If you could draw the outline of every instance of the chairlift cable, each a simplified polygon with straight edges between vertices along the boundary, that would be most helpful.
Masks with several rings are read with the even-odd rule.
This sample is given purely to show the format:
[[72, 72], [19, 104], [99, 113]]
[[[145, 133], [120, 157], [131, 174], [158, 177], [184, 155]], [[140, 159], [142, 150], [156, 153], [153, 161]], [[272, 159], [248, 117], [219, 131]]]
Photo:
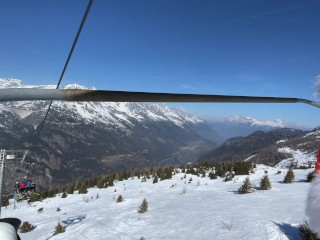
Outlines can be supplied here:
[[[75, 38], [68, 56], [63, 69], [61, 75], [57, 84], [56, 89], [58, 89], [63, 78], [65, 72], [67, 68], [68, 64], [70, 60], [76, 45], [79, 37], [90, 10], [93, 2], [93, 0], [89, 0], [85, 13], [82, 19], [81, 23], [79, 27]], [[49, 112], [51, 108], [53, 101], [54, 100], [51, 100], [48, 107], [44, 118], [38, 128], [38, 136], [39, 136], [47, 118]]]

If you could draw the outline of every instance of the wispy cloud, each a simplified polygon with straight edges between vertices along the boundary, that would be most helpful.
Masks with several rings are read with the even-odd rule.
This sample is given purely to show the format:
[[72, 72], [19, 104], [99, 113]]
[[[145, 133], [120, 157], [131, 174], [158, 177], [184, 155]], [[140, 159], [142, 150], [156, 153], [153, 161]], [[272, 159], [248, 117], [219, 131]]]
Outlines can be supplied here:
[[227, 22], [227, 24], [231, 24], [245, 21], [255, 19], [266, 17], [274, 15], [282, 14], [282, 13], [290, 11], [296, 9], [306, 6], [306, 4], [304, 3], [299, 3], [301, 4], [296, 4], [289, 6], [272, 10], [256, 14], [249, 15], [241, 18], [237, 18]]
[[183, 85], [182, 83], [181, 88], [185, 89], [196, 90], [197, 88], [196, 87], [184, 84]]

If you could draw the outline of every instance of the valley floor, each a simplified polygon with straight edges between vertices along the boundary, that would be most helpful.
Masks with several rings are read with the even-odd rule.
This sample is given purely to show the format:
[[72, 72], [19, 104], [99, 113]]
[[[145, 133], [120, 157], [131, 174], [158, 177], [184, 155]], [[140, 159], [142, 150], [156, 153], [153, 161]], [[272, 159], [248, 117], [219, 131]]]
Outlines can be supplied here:
[[[256, 173], [250, 175], [250, 181], [257, 187], [254, 193], [240, 195], [237, 190], [242, 184], [246, 176], [236, 176], [234, 181], [225, 182], [221, 179], [212, 180], [188, 174], [185, 180], [183, 173], [174, 175], [171, 180], [166, 180], [153, 184], [151, 178], [144, 182], [138, 179], [116, 182], [114, 187], [103, 189], [93, 188], [88, 190], [87, 194], [73, 194], [63, 198], [59, 196], [29, 205], [25, 202], [18, 203], [15, 210], [12, 203], [6, 208], [2, 208], [2, 217], [16, 217], [37, 226], [32, 232], [19, 234], [22, 240], [47, 239], [128, 239], [143, 239], [147, 240], [156, 239], [217, 239], [221, 240], [234, 239], [254, 240], [299, 239], [298, 225], [305, 221], [305, 202], [310, 184], [305, 181], [307, 174], [312, 170], [294, 170], [296, 180], [291, 184], [284, 184], [282, 181], [287, 170], [267, 167], [259, 164]], [[272, 186], [271, 190], [264, 191], [257, 189], [265, 170], [267, 170]], [[136, 211], [145, 197], [149, 204], [149, 209], [145, 214], [140, 214]], [[53, 236], [54, 229], [59, 220], [66, 230], [64, 233]], [[115, 201], [121, 193], [125, 201], [119, 203]], [[38, 212], [38, 208], [43, 208], [43, 212]], [[187, 182], [192, 176], [192, 183]], [[277, 174], [280, 169], [283, 173]], [[57, 211], [58, 206], [62, 211]]]

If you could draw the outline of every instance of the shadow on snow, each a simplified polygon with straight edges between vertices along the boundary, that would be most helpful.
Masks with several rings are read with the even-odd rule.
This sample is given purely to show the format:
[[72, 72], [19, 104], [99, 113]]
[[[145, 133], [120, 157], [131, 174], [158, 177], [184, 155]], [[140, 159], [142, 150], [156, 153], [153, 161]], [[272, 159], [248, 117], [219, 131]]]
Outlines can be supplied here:
[[283, 223], [277, 223], [273, 222], [274, 224], [278, 226], [281, 231], [288, 239], [293, 240], [299, 240], [300, 238], [299, 234], [300, 232], [298, 228], [299, 227], [295, 227], [289, 224]]

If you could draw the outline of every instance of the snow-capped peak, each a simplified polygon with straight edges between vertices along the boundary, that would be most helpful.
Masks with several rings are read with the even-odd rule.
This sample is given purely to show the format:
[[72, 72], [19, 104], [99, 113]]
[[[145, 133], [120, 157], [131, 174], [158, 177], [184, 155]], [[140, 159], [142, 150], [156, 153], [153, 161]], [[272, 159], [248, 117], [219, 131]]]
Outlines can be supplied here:
[[[143, 122], [148, 121], [165, 121], [170, 122], [178, 126], [183, 127], [187, 124], [196, 124], [204, 121], [194, 116], [180, 111], [169, 107], [169, 106], [163, 103], [153, 104], [149, 104], [129, 102], [95, 102], [97, 103], [89, 102], [67, 102], [55, 101], [53, 105], [55, 110], [63, 112], [69, 111], [71, 115], [75, 116], [79, 119], [82, 119], [86, 122], [114, 123], [119, 127], [123, 129], [133, 125], [135, 121]], [[26, 101], [24, 102], [11, 102], [1, 103], [0, 107], [8, 109], [17, 109], [27, 111], [37, 111], [47, 104], [43, 101]], [[24, 85], [21, 80], [5, 78], [0, 78], [0, 88], [34, 88], [53, 89], [57, 87], [54, 85], [43, 85], [39, 86], [33, 85]], [[65, 89], [90, 89], [94, 90], [96, 88], [88, 88], [88, 87], [73, 83], [60, 88]]]
[[71, 84], [69, 84], [63, 87], [63, 89], [86, 89], [95, 90], [95, 87], [89, 88], [85, 86], [80, 85], [75, 83]]
[[22, 85], [22, 81], [17, 79], [11, 78], [0, 78], [0, 88], [20, 88]]
[[263, 121], [255, 119], [255, 118], [237, 115], [232, 115], [225, 120], [232, 123], [244, 123], [249, 124], [252, 126], [262, 126], [267, 127], [282, 128], [287, 127], [287, 125], [283, 120], [279, 119]]

